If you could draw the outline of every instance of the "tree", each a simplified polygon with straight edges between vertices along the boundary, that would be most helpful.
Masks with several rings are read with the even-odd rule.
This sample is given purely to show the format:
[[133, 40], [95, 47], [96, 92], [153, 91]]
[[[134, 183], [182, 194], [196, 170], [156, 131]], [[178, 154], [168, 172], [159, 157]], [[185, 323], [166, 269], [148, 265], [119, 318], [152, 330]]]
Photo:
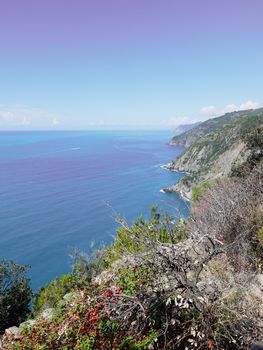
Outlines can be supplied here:
[[3, 333], [6, 328], [17, 325], [23, 321], [24, 321], [29, 311], [29, 305], [31, 300], [32, 294], [31, 289], [29, 285], [29, 280], [26, 274], [29, 266], [20, 265], [13, 261], [6, 260], [2, 260], [0, 263], [0, 334]]

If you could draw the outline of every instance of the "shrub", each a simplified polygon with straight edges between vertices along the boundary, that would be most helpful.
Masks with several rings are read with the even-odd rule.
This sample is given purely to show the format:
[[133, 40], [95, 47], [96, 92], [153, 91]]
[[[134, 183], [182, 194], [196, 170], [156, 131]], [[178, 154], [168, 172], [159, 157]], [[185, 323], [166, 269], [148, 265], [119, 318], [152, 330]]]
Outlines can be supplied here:
[[235, 162], [232, 166], [231, 172], [230, 176], [241, 177], [248, 176], [255, 166], [256, 167], [263, 159], [263, 128], [261, 127], [262, 128], [257, 128], [251, 132], [243, 136], [243, 140], [246, 144], [247, 148], [250, 150], [250, 154], [244, 162], [240, 164], [235, 164]]
[[261, 227], [258, 231], [257, 237], [258, 235], [259, 242], [262, 248], [263, 248], [263, 227]]
[[74, 249], [71, 255], [73, 262], [72, 274], [76, 279], [80, 285], [84, 285], [91, 282], [96, 276], [104, 270], [105, 266], [104, 256], [106, 249], [103, 245], [102, 247], [94, 251], [92, 255], [91, 260], [87, 253], [79, 251]]
[[[262, 303], [260, 293], [259, 298], [254, 296], [258, 289], [257, 268], [254, 263], [255, 247], [260, 246], [262, 235], [262, 173], [260, 168], [255, 168], [248, 178], [236, 180], [230, 179], [214, 184], [199, 201], [193, 205], [190, 218], [187, 222], [175, 221], [166, 213], [159, 213], [155, 206], [148, 221], [141, 217], [130, 226], [124, 219], [118, 219], [121, 225], [115, 242], [100, 257], [97, 262], [91, 265], [85, 255], [81, 255], [72, 271], [78, 285], [81, 281], [91, 281], [81, 290], [76, 290], [72, 299], [58, 304], [52, 320], [38, 320], [35, 325], [22, 331], [18, 339], [5, 335], [3, 342], [6, 350], [38, 350], [43, 349], [80, 350], [85, 349], [102, 350], [191, 349], [237, 350], [250, 348], [252, 342], [260, 337], [263, 331], [262, 317], [260, 310]], [[109, 268], [97, 280], [93, 278], [103, 265]]]
[[210, 188], [212, 184], [211, 185], [211, 181], [207, 180], [206, 180], [199, 186], [194, 186], [192, 190], [192, 198], [193, 202], [195, 202], [199, 200], [204, 194], [206, 190]]
[[124, 294], [132, 296], [138, 289], [145, 289], [153, 277], [151, 273], [151, 269], [148, 268], [143, 266], [138, 266], [140, 267], [130, 267], [124, 268], [120, 270], [118, 275], [117, 282]]
[[259, 241], [258, 232], [262, 224], [262, 209], [261, 205], [263, 196], [262, 189], [262, 180], [263, 170], [260, 164], [249, 173], [249, 176], [242, 178], [231, 178], [214, 184], [198, 202], [194, 203], [191, 209], [191, 216], [187, 226], [191, 234], [208, 235], [217, 241], [219, 240], [226, 251], [230, 260], [236, 268], [241, 269], [249, 268], [249, 270], [257, 267], [260, 263], [259, 259], [263, 259], [262, 249], [259, 246]]
[[58, 302], [62, 299], [65, 294], [73, 290], [77, 283], [76, 278], [71, 274], [64, 274], [60, 278], [56, 278], [44, 287], [40, 289], [38, 293], [35, 296], [33, 300], [33, 310], [36, 315], [38, 313], [46, 308], [51, 308], [55, 307]]
[[[155, 240], [165, 243], [175, 244], [186, 238], [186, 231], [182, 220], [177, 221], [165, 211], [159, 212], [157, 206], [152, 206], [150, 214], [150, 219], [146, 220], [141, 216], [136, 220], [135, 220], [131, 226], [122, 218], [117, 218], [116, 220], [121, 226], [117, 231], [116, 241], [105, 251], [102, 258], [104, 267], [108, 267], [119, 258], [130, 253], [143, 253], [147, 249], [144, 238], [145, 235], [154, 241]], [[134, 239], [135, 236], [138, 239]]]
[[26, 317], [29, 312], [29, 306], [32, 295], [32, 292], [29, 285], [29, 280], [26, 275], [29, 266], [20, 265], [13, 261], [3, 260], [0, 263], [0, 334], [8, 327], [17, 325], [23, 321], [24, 321]]
[[104, 249], [100, 249], [94, 253], [93, 261], [91, 261], [86, 253], [80, 252], [76, 250], [73, 250], [71, 257], [73, 261], [72, 272], [61, 276], [54, 279], [48, 284], [44, 287], [40, 289], [33, 299], [33, 308], [34, 314], [37, 314], [46, 308], [52, 308], [56, 306], [58, 302], [62, 299], [64, 295], [78, 288], [78, 290], [87, 288], [91, 281], [98, 273], [102, 271], [104, 267], [102, 258], [104, 253]]

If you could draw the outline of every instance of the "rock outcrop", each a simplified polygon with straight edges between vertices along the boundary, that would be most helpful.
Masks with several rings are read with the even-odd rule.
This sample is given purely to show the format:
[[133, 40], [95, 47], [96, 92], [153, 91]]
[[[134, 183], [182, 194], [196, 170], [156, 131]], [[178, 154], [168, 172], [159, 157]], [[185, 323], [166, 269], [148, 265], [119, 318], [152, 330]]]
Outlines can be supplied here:
[[189, 173], [186, 177], [181, 179], [177, 184], [164, 189], [165, 192], [178, 192], [187, 199], [191, 199], [192, 191], [194, 186], [198, 186], [208, 180], [224, 177], [230, 174], [233, 165], [238, 165], [244, 163], [251, 153], [245, 142], [246, 136], [257, 128], [263, 127], [263, 108], [260, 109], [228, 113], [221, 117], [211, 119], [200, 124], [194, 128], [180, 135], [176, 136], [170, 141], [170, 145], [185, 147], [185, 151], [178, 157], [164, 168], [168, 170], [174, 170]]

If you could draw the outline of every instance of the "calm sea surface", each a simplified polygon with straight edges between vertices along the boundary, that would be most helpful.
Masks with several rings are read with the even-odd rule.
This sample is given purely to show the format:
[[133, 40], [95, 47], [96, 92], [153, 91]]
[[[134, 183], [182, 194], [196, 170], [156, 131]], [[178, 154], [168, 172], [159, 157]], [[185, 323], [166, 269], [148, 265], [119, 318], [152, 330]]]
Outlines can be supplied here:
[[175, 215], [187, 215], [188, 209], [186, 203], [175, 194], [160, 193], [160, 189], [177, 181], [183, 175], [163, 170], [160, 166], [170, 161], [182, 151], [166, 144], [172, 136], [169, 132], [115, 131], [102, 132], [88, 131], [85, 132], [0, 132], [0, 258], [7, 258], [31, 265], [30, 277], [32, 286], [35, 290], [56, 276], [69, 271], [71, 266], [70, 253], [74, 247], [89, 252], [92, 241], [97, 247], [103, 242], [107, 244], [112, 241], [117, 226], [108, 205], [131, 221], [141, 214], [147, 216], [152, 203], [158, 204], [160, 208], [167, 209]]

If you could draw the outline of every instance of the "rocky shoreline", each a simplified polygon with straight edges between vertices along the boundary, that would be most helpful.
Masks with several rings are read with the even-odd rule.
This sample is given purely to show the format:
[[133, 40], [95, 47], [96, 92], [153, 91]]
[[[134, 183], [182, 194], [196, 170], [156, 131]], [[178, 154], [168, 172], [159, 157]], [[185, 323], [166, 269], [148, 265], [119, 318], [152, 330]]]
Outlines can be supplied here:
[[200, 187], [203, 183], [228, 176], [234, 169], [239, 167], [246, 162], [250, 155], [243, 133], [245, 129], [248, 136], [257, 128], [262, 127], [261, 115], [262, 111], [259, 109], [257, 114], [251, 110], [239, 112], [228, 113], [221, 117], [208, 120], [198, 125], [185, 133], [176, 136], [168, 143], [172, 146], [181, 147], [185, 149], [178, 157], [167, 164], [161, 167], [168, 171], [175, 171], [187, 175], [179, 180], [177, 183], [162, 189], [162, 192], [170, 193], [175, 192], [179, 193], [182, 198], [191, 201], [192, 197], [192, 193], [196, 187]]
[[[177, 183], [167, 187], [161, 189], [160, 192], [167, 193], [178, 193], [182, 199], [189, 202], [191, 201], [192, 193], [191, 189], [189, 188], [181, 182], [182, 179], [177, 182]], [[180, 172], [179, 170], [175, 168], [172, 162], [165, 165], [161, 166], [163, 169], [167, 171]], [[185, 172], [184, 172], [185, 175], [190, 174]]]
[[179, 186], [176, 186], [180, 183], [176, 183], [178, 184], [172, 185], [162, 189], [161, 191], [165, 193], [178, 193], [182, 199], [188, 202], [192, 201], [191, 200], [191, 191], [186, 191], [182, 190]]

